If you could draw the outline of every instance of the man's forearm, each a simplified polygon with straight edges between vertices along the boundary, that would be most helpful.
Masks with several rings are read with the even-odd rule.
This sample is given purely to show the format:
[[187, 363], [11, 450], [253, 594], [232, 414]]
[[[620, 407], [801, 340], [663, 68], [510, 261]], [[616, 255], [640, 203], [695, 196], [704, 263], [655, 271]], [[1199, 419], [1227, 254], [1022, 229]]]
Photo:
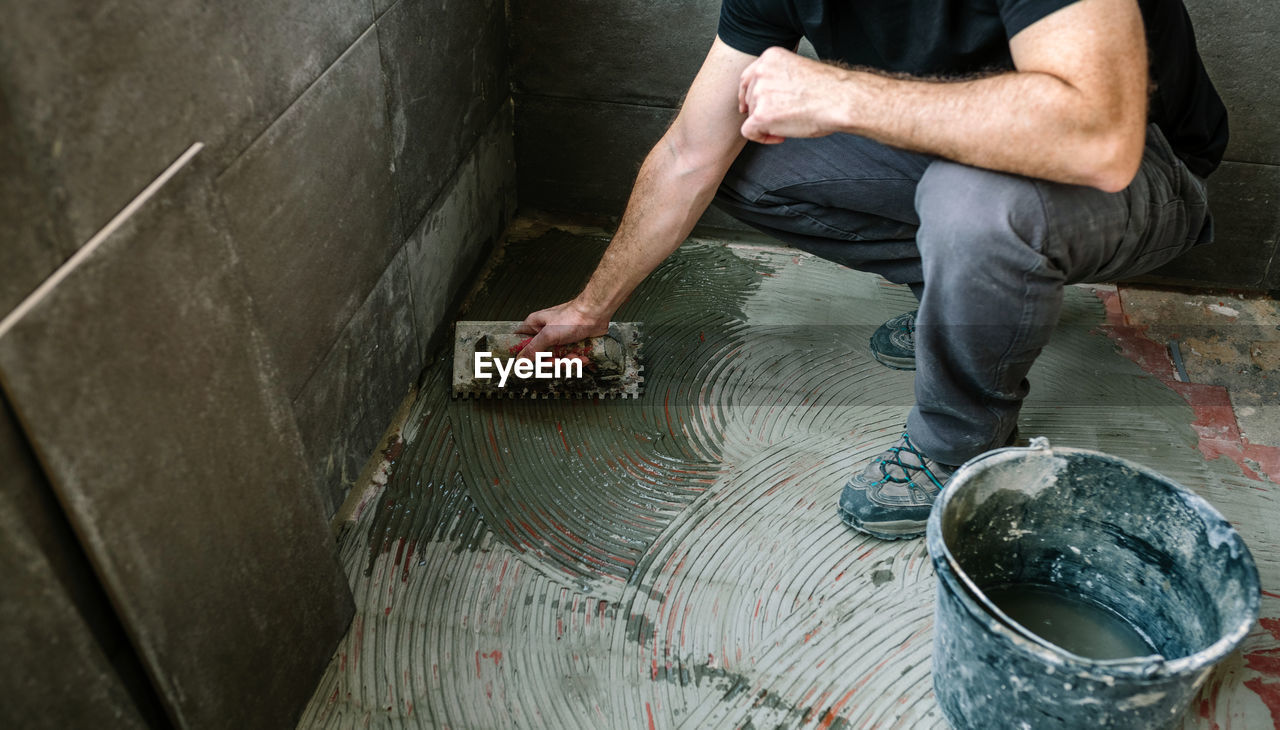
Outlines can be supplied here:
[[1084, 102], [1081, 92], [1052, 75], [1032, 72], [1010, 72], [974, 80], [948, 82], [892, 78], [863, 71], [847, 70], [835, 125], [842, 131], [862, 135], [898, 147], [930, 154], [976, 166], [1113, 190], [1126, 187], [1141, 158], [1132, 154], [1141, 148], [1141, 140], [1123, 139], [1124, 130], [1110, 114]]
[[736, 82], [755, 57], [730, 48], [717, 37], [690, 89], [675, 122], [646, 158], [639, 173], [619, 228], [584, 290], [573, 300], [529, 314], [515, 331], [533, 336], [520, 353], [524, 356], [604, 333], [615, 311], [647, 275], [678, 247], [710, 202], [721, 179], [746, 142], [737, 132], [744, 117], [735, 106]]
[[576, 301], [580, 308], [595, 315], [609, 317], [649, 273], [679, 246], [708, 206], [723, 175], [723, 170], [713, 164], [692, 162], [672, 137], [675, 132], [670, 132], [652, 150], [642, 165], [619, 228], [590, 280]]
[[818, 63], [779, 48], [768, 49], [743, 73], [739, 87], [739, 109], [749, 115], [741, 128], [745, 138], [773, 144], [789, 137], [813, 137], [836, 132], [852, 132], [895, 146], [976, 166], [1116, 192], [1129, 184], [1140, 165], [1145, 139], [1148, 69], [1142, 17], [1135, 0], [1082, 0], [1054, 12], [1016, 33], [1008, 42], [1015, 70], [978, 79], [945, 81], [894, 77]]

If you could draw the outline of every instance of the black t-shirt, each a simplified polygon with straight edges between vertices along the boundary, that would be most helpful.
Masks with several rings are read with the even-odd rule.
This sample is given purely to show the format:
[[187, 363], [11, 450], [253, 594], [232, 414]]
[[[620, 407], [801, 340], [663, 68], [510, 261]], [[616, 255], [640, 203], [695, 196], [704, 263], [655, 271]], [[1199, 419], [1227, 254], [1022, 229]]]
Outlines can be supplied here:
[[[795, 47], [801, 37], [808, 38], [821, 58], [891, 72], [943, 77], [1014, 68], [1007, 41], [1027, 26], [1077, 0], [722, 0], [718, 34], [728, 46], [755, 56], [772, 46]], [[1159, 125], [1175, 151], [1195, 174], [1206, 176], [1221, 162], [1228, 136], [1226, 111], [1199, 58], [1191, 23], [1181, 0], [1138, 0], [1146, 28], [1154, 93], [1150, 103], [1149, 120]]]

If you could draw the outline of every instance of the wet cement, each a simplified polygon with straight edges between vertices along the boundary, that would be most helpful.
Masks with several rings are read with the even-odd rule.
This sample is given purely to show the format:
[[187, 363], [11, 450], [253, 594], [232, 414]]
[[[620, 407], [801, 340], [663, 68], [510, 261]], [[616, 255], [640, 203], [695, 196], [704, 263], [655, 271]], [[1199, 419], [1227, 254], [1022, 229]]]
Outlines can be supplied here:
[[[382, 495], [360, 514], [340, 545], [357, 596], [358, 616], [301, 721], [300, 728], [401, 727], [942, 727], [929, 676], [934, 580], [923, 540], [886, 543], [853, 533], [835, 518], [836, 495], [850, 473], [897, 437], [912, 401], [912, 373], [885, 369], [872, 360], [865, 343], [876, 324], [914, 306], [907, 289], [779, 247], [690, 240], [648, 280], [615, 316], [644, 323], [645, 395], [637, 401], [480, 401], [450, 399], [448, 351], [429, 368]], [[1069, 290], [1061, 330], [1032, 373], [1033, 391], [1020, 422], [1022, 432], [1151, 464], [1196, 490], [1235, 521], [1259, 560], [1264, 586], [1280, 586], [1280, 537], [1270, 519], [1280, 502], [1275, 484], [1248, 479], [1229, 460], [1206, 461], [1198, 450], [1186, 401], [1125, 359], [1102, 333], [1103, 307], [1087, 289]], [[576, 294], [607, 242], [599, 231], [526, 228], [515, 233], [462, 318], [482, 320], [513, 319]], [[1215, 699], [1252, 694], [1240, 684], [1252, 675], [1210, 680]]]

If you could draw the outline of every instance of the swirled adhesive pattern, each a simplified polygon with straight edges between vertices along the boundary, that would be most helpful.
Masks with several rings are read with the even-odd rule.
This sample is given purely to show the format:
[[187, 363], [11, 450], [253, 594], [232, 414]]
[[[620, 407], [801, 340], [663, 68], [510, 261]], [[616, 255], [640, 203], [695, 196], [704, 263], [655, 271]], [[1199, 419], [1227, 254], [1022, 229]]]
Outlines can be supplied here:
[[[897, 437], [913, 400], [912, 373], [889, 370], [872, 361], [866, 341], [878, 323], [915, 306], [909, 290], [784, 248], [692, 239], [648, 278], [615, 317], [644, 323], [645, 394], [638, 400], [453, 400], [449, 394], [449, 352], [428, 368], [387, 485], [342, 538], [341, 550], [357, 596], [358, 615], [300, 723], [300, 728], [944, 727], [932, 696], [929, 670], [934, 582], [923, 541], [882, 542], [853, 532], [836, 520], [836, 498], [849, 475]], [[1021, 432], [1146, 462], [1201, 493], [1229, 516], [1276, 509], [1276, 485], [1247, 479], [1227, 460], [1206, 461], [1197, 449], [1187, 402], [1122, 357], [1102, 333], [1103, 307], [1087, 289], [1068, 289], [1061, 329], [1032, 372], [1033, 391], [1020, 420]], [[512, 320], [575, 295], [608, 242], [599, 232], [550, 228], [510, 242], [465, 311], [467, 320]], [[1263, 566], [1275, 565], [1277, 535], [1245, 524], [1241, 529]], [[1275, 568], [1264, 567], [1263, 585], [1278, 584]]]

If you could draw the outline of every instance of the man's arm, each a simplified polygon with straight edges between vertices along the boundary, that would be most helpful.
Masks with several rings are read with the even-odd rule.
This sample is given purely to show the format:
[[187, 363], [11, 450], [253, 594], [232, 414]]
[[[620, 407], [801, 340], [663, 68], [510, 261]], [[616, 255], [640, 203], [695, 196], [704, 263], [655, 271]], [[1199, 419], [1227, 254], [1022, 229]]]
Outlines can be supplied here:
[[1136, 0], [1082, 0], [1046, 16], [1015, 35], [1009, 42], [1016, 71], [972, 80], [938, 81], [896, 78], [814, 62], [779, 48], [771, 48], [744, 72], [740, 86], [740, 110], [749, 113], [741, 134], [760, 143], [777, 143], [788, 137], [814, 137], [836, 132], [856, 133], [896, 147], [931, 154], [967, 164], [1115, 192], [1129, 186], [1140, 164], [1145, 140], [1148, 64], [1142, 20]]
[[518, 331], [536, 335], [521, 353], [528, 355], [562, 344], [605, 333], [613, 313], [647, 275], [680, 245], [709, 204], [726, 171], [747, 141], [738, 133], [746, 116], [738, 110], [737, 90], [741, 74], [756, 58], [731, 48], [716, 38], [671, 128], [649, 153], [641, 168], [619, 228], [584, 290], [572, 301], [528, 315]]

